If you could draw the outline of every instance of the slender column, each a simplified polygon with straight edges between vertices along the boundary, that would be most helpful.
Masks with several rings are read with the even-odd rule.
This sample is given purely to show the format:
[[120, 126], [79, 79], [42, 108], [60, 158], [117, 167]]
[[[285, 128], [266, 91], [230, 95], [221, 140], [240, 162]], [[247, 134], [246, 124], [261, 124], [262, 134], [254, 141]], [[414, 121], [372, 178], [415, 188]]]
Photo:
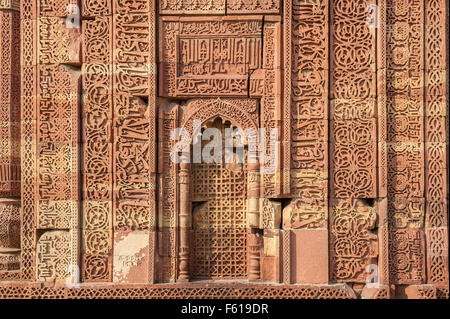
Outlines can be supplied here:
[[249, 163], [248, 168], [247, 193], [247, 201], [248, 205], [247, 212], [248, 228], [260, 228], [260, 220], [259, 199], [260, 181], [259, 162], [256, 161], [256, 163]]
[[190, 193], [189, 177], [190, 175], [190, 163], [181, 163], [180, 166], [179, 179], [180, 195], [180, 205], [179, 228], [180, 233], [179, 248], [179, 273], [178, 282], [188, 282], [190, 277], [189, 272], [189, 256], [190, 252], [189, 241], [189, 232], [192, 223]]
[[249, 280], [256, 280], [260, 279], [260, 261], [262, 242], [262, 238], [260, 234], [255, 231], [255, 229], [250, 229], [248, 236], [249, 261], [248, 266], [248, 276]]
[[257, 232], [255, 231], [261, 227], [260, 220], [260, 213], [259, 200], [260, 180], [259, 163], [256, 159], [252, 157], [255, 153], [250, 152], [249, 157], [247, 191], [247, 200], [248, 206], [247, 211], [248, 229], [248, 243], [249, 255], [248, 266], [248, 276], [250, 280], [256, 280], [260, 279], [260, 260], [262, 243], [262, 239]]

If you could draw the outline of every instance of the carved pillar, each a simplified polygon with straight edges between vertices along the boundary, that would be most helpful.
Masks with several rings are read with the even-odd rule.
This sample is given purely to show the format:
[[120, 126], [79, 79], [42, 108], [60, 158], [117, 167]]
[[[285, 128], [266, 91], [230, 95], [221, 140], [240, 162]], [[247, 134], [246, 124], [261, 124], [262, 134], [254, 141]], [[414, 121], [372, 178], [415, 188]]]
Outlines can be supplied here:
[[189, 272], [189, 257], [190, 253], [189, 240], [189, 234], [191, 227], [191, 211], [192, 213], [190, 197], [190, 183], [189, 179], [190, 175], [190, 163], [180, 163], [179, 180], [179, 187], [180, 191], [179, 195], [180, 201], [179, 229], [180, 233], [179, 242], [179, 271], [178, 282], [188, 282], [190, 277]]
[[256, 280], [260, 279], [260, 260], [262, 243], [261, 238], [255, 231], [261, 227], [260, 222], [259, 195], [260, 185], [260, 174], [259, 170], [260, 168], [259, 163], [255, 157], [256, 152], [249, 151], [248, 177], [247, 186], [247, 218], [249, 230], [248, 239], [249, 258], [248, 269], [248, 276], [250, 280]]
[[249, 229], [248, 240], [249, 258], [248, 269], [248, 276], [249, 280], [260, 280], [260, 260], [261, 256], [262, 238], [260, 234], [255, 231], [255, 229]]
[[172, 131], [179, 126], [180, 107], [176, 104], [165, 105], [163, 101], [159, 100], [159, 122], [158, 126], [159, 132], [158, 155], [159, 153], [158, 172], [158, 185], [159, 189], [158, 204], [158, 226], [157, 235], [158, 249], [156, 271], [155, 275], [157, 282], [174, 282], [176, 279], [176, 273], [178, 269], [177, 256], [177, 241], [176, 220], [178, 188], [177, 187], [179, 166], [172, 161], [170, 157], [170, 152], [176, 142], [170, 138]]
[[259, 162], [254, 163], [249, 159], [248, 171], [247, 190], [247, 201], [248, 205], [247, 210], [248, 228], [260, 228], [260, 220], [259, 199], [260, 181]]

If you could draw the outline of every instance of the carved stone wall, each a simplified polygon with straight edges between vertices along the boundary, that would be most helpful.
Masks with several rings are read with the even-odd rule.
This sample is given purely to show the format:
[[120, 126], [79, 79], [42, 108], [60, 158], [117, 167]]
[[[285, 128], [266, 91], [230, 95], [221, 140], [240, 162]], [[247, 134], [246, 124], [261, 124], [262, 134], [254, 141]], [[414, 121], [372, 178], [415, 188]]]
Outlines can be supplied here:
[[20, 118], [20, 24], [19, 1], [3, 0], [0, 3], [0, 105], [0, 280], [7, 280], [18, 279], [20, 266], [20, 199], [21, 193], [20, 173], [21, 167], [20, 163], [21, 153]]
[[[0, 284], [0, 297], [84, 297], [177, 296], [198, 297], [217, 290], [214, 285], [203, 290], [188, 282], [203, 279], [220, 288], [217, 297], [233, 297], [242, 293], [249, 297], [364, 298], [448, 298], [448, 55], [448, 8], [445, 0], [158, 0], [0, 0], [0, 115], [0, 281], [21, 281], [20, 285]], [[252, 133], [242, 140], [246, 162], [242, 165], [193, 162], [193, 149], [210, 145], [200, 138], [205, 128], [232, 129], [248, 132], [263, 128], [262, 134]], [[50, 287], [52, 282], [79, 283], [80, 289]], [[172, 157], [187, 151], [191, 154], [178, 163]], [[256, 146], [250, 143], [254, 137], [264, 141]], [[266, 283], [257, 287], [243, 281]], [[134, 284], [133, 288], [123, 288], [120, 284]], [[222, 279], [240, 280], [223, 284]]]

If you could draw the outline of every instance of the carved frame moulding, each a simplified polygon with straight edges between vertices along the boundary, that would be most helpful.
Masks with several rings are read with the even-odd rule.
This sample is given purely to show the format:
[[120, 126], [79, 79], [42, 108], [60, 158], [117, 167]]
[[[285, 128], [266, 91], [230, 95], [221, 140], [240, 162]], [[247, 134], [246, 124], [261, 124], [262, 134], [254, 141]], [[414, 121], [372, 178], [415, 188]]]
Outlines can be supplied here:
[[355, 299], [356, 296], [352, 289], [346, 284], [327, 285], [277, 285], [272, 287], [268, 286], [254, 285], [250, 284], [246, 285], [237, 284], [232, 286], [216, 284], [206, 287], [196, 284], [177, 284], [176, 286], [163, 284], [155, 285], [118, 285], [112, 286], [99, 284], [95, 285], [83, 284], [78, 288], [59, 287], [59, 288], [38, 286], [16, 285], [2, 285], [0, 287], [0, 296], [5, 299], [14, 298], [39, 298], [43, 299], [48, 298], [57, 299], [70, 298], [68, 299], [123, 298], [156, 299], [181, 298], [224, 298], [235, 299], [239, 298], [250, 299], [258, 298], [271, 299]]
[[[249, 95], [249, 75], [251, 71], [262, 67], [261, 53], [262, 47], [262, 17], [219, 17], [201, 17], [194, 19], [187, 17], [160, 17], [159, 59], [160, 69], [160, 96], [169, 97], [212, 96], [243, 97]], [[224, 46], [232, 48], [235, 52], [230, 51], [224, 62], [221, 57], [217, 46]], [[207, 54], [207, 62], [203, 62], [203, 54]]]
[[449, 275], [448, 236], [448, 136], [448, 54], [448, 2], [439, 0], [425, 0], [425, 44], [426, 48], [425, 55], [425, 105], [424, 109], [425, 123], [425, 161], [426, 165], [425, 174], [425, 227], [427, 274], [428, 283], [436, 284], [438, 295], [448, 298]]
[[37, 59], [36, 42], [36, 37], [37, 31], [36, 27], [37, 1], [21, 1], [21, 33], [21, 77], [23, 85], [21, 87], [21, 114], [22, 118], [21, 125], [22, 143], [21, 170], [21, 206], [22, 210], [21, 227], [21, 267], [20, 278], [23, 280], [34, 280], [36, 277], [36, 254], [35, 249], [37, 241], [36, 234], [37, 193], [36, 180], [36, 123], [37, 115], [36, 111], [37, 93], [37, 74], [36, 63]]
[[[174, 141], [166, 144], [170, 127], [180, 126], [190, 132], [190, 138], [193, 137], [193, 120], [198, 120], [204, 125], [219, 117], [224, 121], [230, 121], [232, 125], [245, 130], [250, 128], [256, 131], [258, 120], [258, 102], [253, 99], [211, 98], [187, 100], [186, 105], [179, 106], [173, 103], [160, 110], [160, 125], [161, 133], [164, 138], [160, 146], [160, 152], [167, 155], [167, 160], [162, 161], [160, 169], [162, 179], [160, 181], [165, 184], [162, 188], [164, 201], [160, 203], [162, 209], [160, 213], [160, 239], [164, 240], [164, 236], [180, 238], [180, 246], [177, 253], [176, 246], [169, 243], [159, 247], [159, 251], [165, 258], [160, 260], [163, 264], [160, 268], [163, 272], [159, 280], [188, 281], [191, 275], [197, 273], [193, 269], [189, 270], [184, 266], [188, 258], [193, 258], [194, 248], [192, 238], [195, 232], [189, 230], [192, 226], [192, 215], [190, 192], [196, 190], [195, 181], [199, 176], [191, 176], [191, 164], [175, 164], [170, 161], [167, 146], [174, 145]], [[244, 267], [245, 275], [251, 277], [251, 272], [259, 278], [259, 267], [255, 265], [251, 270]], [[166, 211], [167, 204], [179, 207], [179, 215], [174, 215], [173, 210]], [[247, 237], [247, 220], [244, 213], [243, 230]], [[171, 189], [179, 193], [179, 202]], [[259, 189], [259, 185], [253, 185], [248, 189]], [[164, 276], [164, 269], [169, 272]], [[250, 240], [249, 248], [253, 247]], [[260, 250], [258, 243], [255, 248]], [[248, 188], [245, 184], [240, 187]], [[175, 258], [179, 253], [179, 259]], [[253, 235], [249, 233], [250, 239]], [[178, 264], [180, 268], [176, 269]]]

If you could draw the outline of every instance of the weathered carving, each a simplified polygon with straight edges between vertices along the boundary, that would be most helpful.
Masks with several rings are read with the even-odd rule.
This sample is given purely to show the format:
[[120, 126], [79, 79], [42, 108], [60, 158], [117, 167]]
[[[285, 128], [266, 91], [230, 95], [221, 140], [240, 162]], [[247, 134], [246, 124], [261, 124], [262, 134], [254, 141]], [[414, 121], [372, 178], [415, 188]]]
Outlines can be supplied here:
[[377, 214], [375, 208], [366, 206], [361, 200], [354, 200], [333, 200], [330, 212], [330, 237], [331, 256], [330, 266], [331, 278], [336, 281], [360, 282], [365, 284], [367, 275], [366, 268], [368, 265], [376, 263], [376, 258], [378, 254], [378, 248], [377, 235], [371, 231], [377, 227]]
[[64, 279], [64, 282], [68, 276], [71, 256], [71, 252], [70, 233], [67, 231], [46, 231], [39, 239], [37, 243], [36, 254], [36, 279], [43, 281], [49, 281], [57, 279]]
[[2, 201], [0, 204], [0, 256], [2, 253], [2, 249], [5, 248], [16, 249], [20, 249], [20, 208], [18, 202], [10, 201]]
[[283, 210], [283, 228], [287, 229], [290, 228], [296, 229], [297, 228], [327, 228], [328, 212], [328, 204], [326, 199], [318, 198], [299, 198], [291, 201], [289, 205]]

